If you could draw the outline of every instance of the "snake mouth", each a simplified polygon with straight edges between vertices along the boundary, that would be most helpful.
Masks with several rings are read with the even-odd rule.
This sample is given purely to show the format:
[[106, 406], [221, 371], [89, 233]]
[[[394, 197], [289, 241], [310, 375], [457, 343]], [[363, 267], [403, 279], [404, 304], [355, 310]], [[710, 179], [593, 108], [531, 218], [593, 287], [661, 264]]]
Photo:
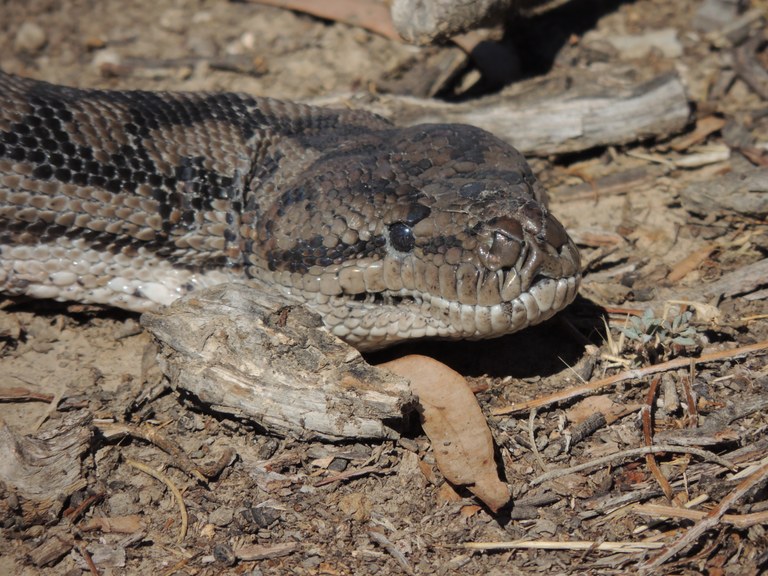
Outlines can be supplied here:
[[557, 246], [526, 234], [521, 242], [494, 234], [487, 254], [466, 250], [457, 263], [442, 255], [387, 254], [382, 258], [352, 261], [332, 269], [318, 269], [290, 284], [290, 274], [277, 274], [275, 282], [321, 315], [326, 326], [332, 333], [361, 350], [373, 350], [393, 345], [401, 341], [419, 338], [476, 340], [499, 337], [547, 320], [574, 300], [581, 280], [578, 249], [563, 231], [563, 240]]
[[509, 299], [491, 305], [465, 304], [436, 295], [411, 289], [390, 290], [356, 294], [349, 297], [336, 296], [307, 303], [322, 314], [329, 329], [337, 336], [364, 351], [375, 350], [414, 338], [430, 338], [451, 340], [462, 339], [475, 340], [498, 337], [545, 321], [572, 302], [576, 295], [581, 277], [579, 273], [565, 278], [540, 278], [527, 290]]

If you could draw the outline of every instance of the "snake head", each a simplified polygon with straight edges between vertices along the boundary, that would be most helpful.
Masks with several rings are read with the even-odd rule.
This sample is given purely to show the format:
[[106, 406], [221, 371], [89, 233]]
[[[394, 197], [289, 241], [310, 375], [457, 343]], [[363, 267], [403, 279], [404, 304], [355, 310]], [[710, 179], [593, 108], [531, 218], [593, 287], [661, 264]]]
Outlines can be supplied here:
[[501, 336], [550, 318], [574, 299], [580, 279], [579, 252], [559, 221], [548, 211], [546, 193], [519, 152], [484, 130], [464, 125], [422, 125], [367, 131], [335, 139], [336, 144], [305, 141], [302, 147], [317, 150], [296, 175], [296, 183], [283, 186], [267, 209], [255, 219], [262, 223], [254, 235], [252, 275], [275, 283], [319, 312], [330, 331], [363, 350], [376, 349], [412, 338], [479, 339]]

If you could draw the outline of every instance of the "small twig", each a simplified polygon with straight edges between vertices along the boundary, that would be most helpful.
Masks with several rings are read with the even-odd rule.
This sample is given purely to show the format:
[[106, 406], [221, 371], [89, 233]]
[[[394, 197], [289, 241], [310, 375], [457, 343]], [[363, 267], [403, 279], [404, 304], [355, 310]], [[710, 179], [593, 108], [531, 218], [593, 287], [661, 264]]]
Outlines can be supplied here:
[[373, 530], [369, 530], [368, 534], [371, 539], [386, 550], [395, 560], [398, 564], [409, 576], [413, 576], [414, 572], [404, 555], [399, 549], [382, 534]]
[[542, 471], [546, 472], [549, 468], [544, 461], [538, 449], [535, 437], [535, 426], [536, 408], [533, 408], [530, 412], [528, 424], [529, 441], [531, 445], [530, 448], [534, 456]]
[[717, 525], [727, 510], [731, 507], [755, 485], [764, 481], [768, 474], [768, 462], [765, 462], [732, 490], [724, 499], [703, 518], [665, 551], [656, 557], [641, 564], [639, 568], [645, 571], [656, 570], [668, 560], [687, 547], [695, 542], [703, 533]]
[[[671, 506], [650, 504], [637, 504], [631, 507], [632, 511], [639, 514], [650, 516], [657, 520], [661, 517], [681, 518], [690, 520], [699, 521], [704, 519], [709, 512]], [[745, 529], [755, 525], [768, 523], [768, 511], [743, 514], [724, 514], [721, 519], [724, 522], [742, 529]]]
[[230, 449], [225, 450], [217, 462], [209, 466], [199, 466], [189, 458], [177, 444], [155, 429], [144, 426], [139, 426], [123, 423], [99, 423], [96, 427], [105, 437], [110, 438], [117, 436], [130, 436], [144, 440], [156, 446], [171, 456], [175, 460], [171, 464], [197, 480], [204, 482], [209, 478], [215, 477], [232, 459], [234, 452]]
[[[652, 418], [652, 409], [660, 380], [660, 377], [653, 378], [646, 398], [646, 403], [642, 409], [642, 418], [643, 434], [645, 445], [649, 447], [653, 445]], [[645, 458], [649, 469], [669, 501], [672, 501], [673, 495], [673, 490], [667, 479], [663, 474], [660, 469], [653, 453], [648, 453]]]
[[99, 501], [104, 498], [105, 494], [103, 493], [99, 493], [90, 496], [80, 503], [78, 507], [71, 511], [65, 512], [65, 515], [70, 522], [75, 523], [82, 513], [91, 505]]
[[80, 553], [89, 569], [90, 573], [94, 576], [99, 576], [100, 574], [97, 567], [93, 561], [84, 544], [80, 542], [77, 542], [76, 545]]
[[179, 535], [177, 538], [178, 545], [182, 543], [186, 535], [188, 523], [188, 514], [181, 493], [172, 481], [165, 475], [149, 466], [134, 460], [126, 459], [126, 463], [135, 468], [147, 474], [164, 483], [172, 493], [176, 500], [180, 511], [181, 519], [181, 523]]
[[516, 540], [505, 542], [471, 542], [458, 545], [462, 548], [473, 550], [499, 550], [522, 549], [563, 550], [591, 550], [625, 553], [635, 553], [662, 548], [664, 543], [656, 542], [632, 542], [628, 541], [608, 542], [584, 541], [536, 541]]
[[705, 354], [697, 358], [679, 358], [652, 366], [630, 370], [581, 386], [575, 386], [559, 392], [524, 402], [517, 403], [492, 410], [493, 415], [502, 415], [529, 410], [533, 408], [538, 408], [594, 392], [621, 382], [683, 367], [692, 362], [698, 364], [717, 361], [768, 349], [768, 341], [763, 341], [734, 349]]
[[554, 470], [541, 475], [528, 482], [533, 486], [570, 474], [600, 467], [625, 458], [632, 458], [652, 453], [661, 453], [666, 452], [692, 454], [698, 456], [704, 460], [715, 462], [733, 472], [736, 468], [728, 461], [710, 452], [696, 448], [671, 445], [654, 445], [622, 451], [581, 464], [567, 468]]

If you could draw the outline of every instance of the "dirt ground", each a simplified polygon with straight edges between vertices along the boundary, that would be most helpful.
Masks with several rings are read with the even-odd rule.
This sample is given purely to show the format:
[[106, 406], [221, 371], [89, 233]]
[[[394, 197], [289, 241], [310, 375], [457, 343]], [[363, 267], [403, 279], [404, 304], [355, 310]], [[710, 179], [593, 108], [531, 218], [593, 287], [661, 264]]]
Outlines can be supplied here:
[[[143, 403], [143, 357], [150, 340], [134, 314], [73, 305], [0, 299], [0, 387], [54, 395], [54, 402], [2, 402], [0, 419], [20, 434], [37, 434], [83, 413], [92, 421], [143, 424], [162, 433], [194, 462], [207, 465], [232, 450], [237, 456], [207, 483], [182, 472], [175, 458], [144, 438], [93, 438], [81, 466], [82, 487], [32, 522], [11, 488], [0, 485], [0, 574], [448, 574], [631, 573], [702, 520], [640, 511], [637, 504], [664, 504], [710, 512], [750, 477], [753, 482], [726, 507], [729, 514], [754, 520], [735, 524], [719, 519], [653, 573], [758, 574], [768, 569], [766, 477], [768, 364], [760, 351], [696, 364], [692, 380], [690, 366], [624, 380], [598, 390], [591, 405], [575, 399], [513, 414], [491, 414], [494, 410], [621, 372], [688, 356], [695, 357], [768, 341], [768, 293], [765, 279], [748, 275], [751, 267], [768, 257], [766, 214], [725, 209], [695, 214], [683, 190], [768, 165], [768, 104], [734, 73], [734, 49], [717, 35], [731, 20], [702, 23], [700, 0], [575, 1], [528, 21], [511, 23], [505, 42], [517, 50], [523, 76], [615, 67], [675, 71], [682, 79], [693, 107], [691, 122], [682, 134], [576, 154], [531, 158], [534, 169], [551, 192], [552, 208], [579, 243], [586, 272], [580, 299], [559, 318], [528, 331], [486, 343], [427, 343], [404, 346], [370, 357], [372, 363], [415, 352], [437, 357], [468, 377], [487, 416], [497, 445], [497, 459], [516, 505], [494, 515], [463, 490], [445, 483], [418, 423], [410, 423], [399, 441], [327, 444], [266, 436], [247, 422], [211, 412], [189, 397], [168, 391]], [[371, 98], [408, 85], [398, 81], [435, 49], [418, 49], [345, 25], [251, 3], [208, 0], [29, 0], [0, 2], [0, 69], [79, 87], [238, 91], [299, 100], [363, 93]], [[658, 456], [658, 470], [642, 456], [595, 463], [599, 458], [644, 445], [642, 407], [653, 408], [655, 443], [699, 448], [707, 453], [667, 452]], [[589, 548], [472, 550], [465, 543], [586, 541]], [[181, 522], [176, 499], [163, 482], [129, 465], [132, 460], [160, 470], [181, 492], [189, 514], [186, 538], [177, 544]], [[634, 51], [615, 39], [644, 38], [658, 31], [668, 39], [648, 52]], [[470, 62], [441, 95], [454, 99], [478, 75]], [[88, 521], [120, 518], [136, 520], [130, 529], [86, 528]], [[539, 474], [591, 462], [592, 467], [533, 485]], [[705, 288], [728, 279], [742, 287], [718, 297]], [[609, 415], [584, 435], [580, 422], [597, 411]], [[61, 553], [43, 562], [39, 547], [61, 542]], [[708, 119], [720, 124], [691, 142], [684, 141]], [[643, 543], [638, 549], [598, 549], [599, 543]], [[667, 500], [659, 476], [667, 477], [675, 496]], [[731, 472], [709, 457], [717, 454], [736, 466]], [[322, 480], [359, 469], [363, 472], [327, 484]], [[767, 15], [765, 2], [742, 3]], [[649, 402], [649, 389], [658, 382], [661, 391]], [[631, 173], [640, 177], [613, 181], [609, 177]]]

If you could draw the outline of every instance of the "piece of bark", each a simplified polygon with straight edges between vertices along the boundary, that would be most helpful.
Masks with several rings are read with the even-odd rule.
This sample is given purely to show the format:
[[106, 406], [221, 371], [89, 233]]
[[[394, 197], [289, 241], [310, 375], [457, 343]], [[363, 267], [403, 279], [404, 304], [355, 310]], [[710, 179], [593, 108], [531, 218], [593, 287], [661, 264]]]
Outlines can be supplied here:
[[43, 542], [29, 553], [29, 559], [32, 564], [37, 567], [49, 566], [54, 564], [66, 555], [74, 546], [74, 539], [62, 530], [58, 530], [59, 533], [47, 534]]
[[402, 378], [367, 364], [358, 352], [325, 330], [319, 317], [298, 304], [287, 303], [285, 297], [271, 294], [258, 287], [242, 284], [227, 284], [192, 293], [162, 311], [142, 315], [142, 323], [160, 343], [159, 364], [173, 387], [184, 389], [219, 411], [247, 417], [274, 434], [331, 440], [370, 438], [397, 438], [396, 428], [413, 401], [407, 382]]
[[716, 281], [701, 288], [701, 294], [714, 297], [723, 297], [727, 298], [747, 294], [768, 283], [768, 258], [755, 262], [723, 275]]
[[[468, 123], [491, 131], [523, 152], [538, 155], [576, 152], [599, 146], [624, 144], [653, 137], [664, 137], [682, 130], [688, 122], [690, 110], [684, 87], [676, 73], [668, 73], [644, 84], [627, 90], [609, 89], [600, 94], [579, 97], [577, 88], [538, 102], [532, 102], [521, 108], [515, 101], [503, 101], [491, 106], [484, 106], [478, 102], [467, 105], [458, 105], [445, 116], [448, 121]], [[429, 116], [420, 118], [419, 122], [429, 122]]]
[[687, 211], [700, 215], [705, 215], [727, 213], [740, 215], [760, 219], [768, 216], [768, 167], [761, 167], [746, 171], [732, 172], [718, 178], [703, 182], [697, 182], [687, 187], [680, 192], [680, 198]]
[[85, 487], [85, 482], [81, 475], [82, 454], [88, 449], [91, 437], [90, 413], [80, 411], [69, 415], [53, 429], [40, 433], [36, 437], [19, 435], [0, 419], [0, 475], [0, 481], [22, 497], [20, 512], [22, 527], [50, 522], [58, 516], [66, 498], [76, 491]]
[[768, 100], [768, 71], [761, 62], [761, 58], [764, 58], [763, 52], [768, 42], [765, 37], [764, 32], [760, 31], [751, 39], [735, 50], [734, 59], [734, 69], [742, 80], [756, 93], [762, 98]]
[[[516, 97], [507, 91], [492, 97], [467, 103], [449, 103], [405, 97], [388, 96], [369, 106], [371, 110], [394, 119], [400, 124], [441, 123], [465, 123], [484, 128], [512, 145], [525, 154], [542, 156], [578, 152], [601, 146], [620, 145], [651, 138], [664, 139], [681, 132], [689, 122], [690, 110], [684, 86], [676, 72], [666, 73], [649, 81], [618, 86], [605, 84], [609, 82], [617, 83], [617, 75], [607, 70], [594, 75], [581, 71], [578, 76], [542, 81], [521, 82], [514, 87]], [[348, 100], [335, 97], [315, 100], [321, 104], [341, 106], [348, 104]]]

